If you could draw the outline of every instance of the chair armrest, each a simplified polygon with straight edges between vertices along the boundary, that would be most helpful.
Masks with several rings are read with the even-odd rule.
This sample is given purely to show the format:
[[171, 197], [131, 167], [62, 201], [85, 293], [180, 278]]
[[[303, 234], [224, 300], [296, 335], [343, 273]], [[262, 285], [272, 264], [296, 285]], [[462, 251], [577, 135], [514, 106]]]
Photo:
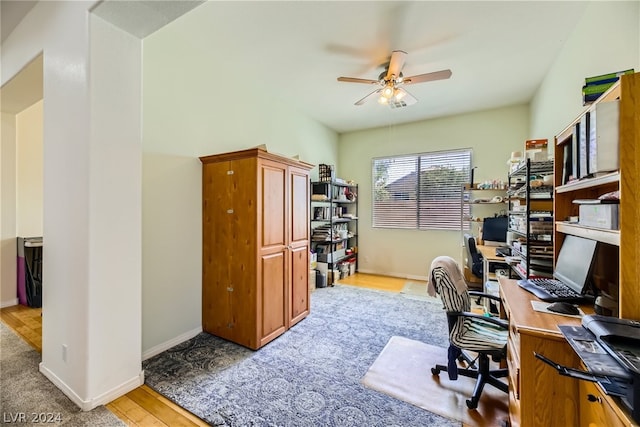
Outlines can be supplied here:
[[470, 318], [493, 324], [505, 330], [508, 330], [508, 322], [506, 319], [502, 319], [493, 317], [489, 317], [469, 312], [447, 312], [447, 315], [451, 316], [462, 317]]
[[498, 296], [492, 295], [477, 291], [473, 291], [469, 290], [468, 293], [470, 296], [477, 297], [483, 297], [491, 299], [496, 301], [501, 302], [501, 298]]

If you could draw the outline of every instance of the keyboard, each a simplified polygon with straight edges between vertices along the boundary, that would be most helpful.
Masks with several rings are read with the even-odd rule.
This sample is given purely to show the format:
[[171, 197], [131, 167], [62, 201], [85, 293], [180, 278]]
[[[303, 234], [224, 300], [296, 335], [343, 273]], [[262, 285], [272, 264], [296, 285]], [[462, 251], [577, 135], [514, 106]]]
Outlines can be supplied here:
[[543, 301], [552, 302], [562, 301], [576, 303], [594, 302], [594, 296], [582, 294], [576, 292], [564, 283], [556, 279], [538, 278], [522, 280], [517, 281], [518, 285]]

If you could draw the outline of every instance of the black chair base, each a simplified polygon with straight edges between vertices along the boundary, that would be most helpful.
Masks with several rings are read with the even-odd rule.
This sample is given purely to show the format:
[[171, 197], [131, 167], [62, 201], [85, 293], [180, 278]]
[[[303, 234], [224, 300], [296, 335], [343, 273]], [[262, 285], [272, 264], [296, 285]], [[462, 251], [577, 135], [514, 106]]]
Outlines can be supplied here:
[[[508, 394], [508, 384], [498, 379], [508, 377], [508, 369], [499, 369], [491, 370], [489, 358], [487, 354], [479, 354], [478, 361], [479, 369], [459, 368], [457, 370], [458, 375], [477, 379], [471, 398], [465, 401], [469, 409], [476, 409], [478, 405], [482, 391], [483, 391], [485, 384], [489, 384]], [[432, 374], [437, 376], [441, 372], [448, 372], [447, 366], [436, 364], [431, 370]]]

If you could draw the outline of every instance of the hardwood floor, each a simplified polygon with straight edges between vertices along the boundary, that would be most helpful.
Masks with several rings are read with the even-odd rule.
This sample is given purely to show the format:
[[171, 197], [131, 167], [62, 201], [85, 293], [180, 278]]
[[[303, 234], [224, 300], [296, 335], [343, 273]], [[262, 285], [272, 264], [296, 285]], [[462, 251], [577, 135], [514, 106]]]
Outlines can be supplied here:
[[387, 291], [398, 292], [402, 291], [407, 281], [406, 279], [362, 273], [358, 273], [339, 280], [338, 283], [348, 285], [368, 288]]
[[[194, 426], [205, 427], [209, 425], [191, 413], [162, 396], [147, 386], [143, 385], [106, 405], [107, 408], [129, 426], [136, 427], [190, 427]], [[42, 353], [42, 310], [21, 305], [17, 305], [0, 309], [0, 320], [15, 331], [38, 352]], [[346, 285], [364, 287], [393, 292], [401, 292], [407, 280], [398, 278], [360, 273], [355, 274], [339, 281]], [[466, 424], [462, 427], [472, 427]]]
[[4, 323], [15, 331], [29, 344], [39, 353], [42, 353], [42, 308], [32, 308], [22, 305], [16, 305], [0, 309], [0, 318]]
[[[147, 386], [143, 385], [106, 405], [107, 408], [129, 426], [134, 427], [178, 427], [209, 426], [204, 421], [162, 396]], [[17, 305], [0, 309], [0, 320], [17, 332], [21, 337], [37, 351], [42, 353], [42, 309], [29, 307], [21, 305]]]

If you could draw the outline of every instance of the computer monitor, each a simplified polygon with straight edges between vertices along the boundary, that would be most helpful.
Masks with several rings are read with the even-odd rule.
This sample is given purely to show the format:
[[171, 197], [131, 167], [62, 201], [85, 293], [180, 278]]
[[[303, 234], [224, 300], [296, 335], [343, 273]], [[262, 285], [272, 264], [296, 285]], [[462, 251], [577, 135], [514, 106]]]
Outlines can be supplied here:
[[482, 228], [482, 239], [485, 245], [501, 246], [506, 244], [507, 240], [508, 218], [505, 216], [499, 216], [497, 217], [492, 217], [484, 218]]
[[575, 292], [582, 293], [590, 277], [597, 246], [597, 241], [570, 235], [566, 235], [557, 259], [554, 273], [554, 277], [570, 286]]

